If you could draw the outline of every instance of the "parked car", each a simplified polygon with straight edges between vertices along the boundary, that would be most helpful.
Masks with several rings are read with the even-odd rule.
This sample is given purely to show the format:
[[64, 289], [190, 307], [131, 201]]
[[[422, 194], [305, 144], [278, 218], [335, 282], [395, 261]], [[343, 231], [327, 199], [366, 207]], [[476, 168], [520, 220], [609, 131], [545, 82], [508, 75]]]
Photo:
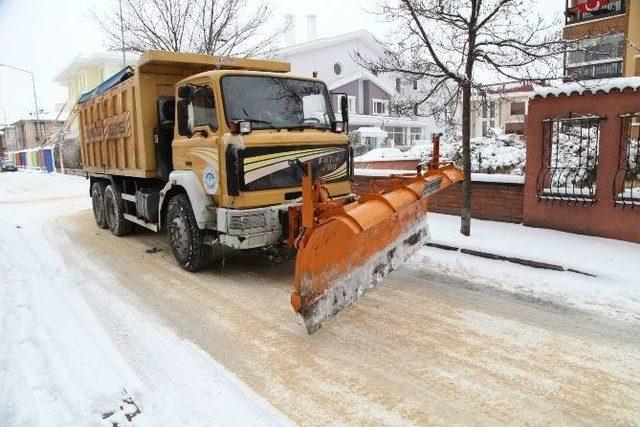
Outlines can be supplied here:
[[1, 172], [10, 171], [17, 171], [17, 167], [12, 159], [4, 159], [0, 160], [0, 170]]

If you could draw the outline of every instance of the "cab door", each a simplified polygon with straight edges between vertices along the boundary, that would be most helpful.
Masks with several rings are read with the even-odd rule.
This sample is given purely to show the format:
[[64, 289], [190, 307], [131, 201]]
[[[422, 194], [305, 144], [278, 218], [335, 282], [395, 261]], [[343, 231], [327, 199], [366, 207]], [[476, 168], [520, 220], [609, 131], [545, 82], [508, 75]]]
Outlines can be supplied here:
[[[191, 170], [197, 175], [207, 194], [218, 195], [220, 185], [218, 144], [219, 140], [217, 106], [212, 84], [208, 81], [196, 81], [181, 85], [177, 87], [177, 101], [187, 104], [188, 115], [180, 115], [180, 104], [176, 110], [176, 120], [175, 135], [172, 145], [174, 170]], [[183, 122], [188, 119], [188, 123]]]

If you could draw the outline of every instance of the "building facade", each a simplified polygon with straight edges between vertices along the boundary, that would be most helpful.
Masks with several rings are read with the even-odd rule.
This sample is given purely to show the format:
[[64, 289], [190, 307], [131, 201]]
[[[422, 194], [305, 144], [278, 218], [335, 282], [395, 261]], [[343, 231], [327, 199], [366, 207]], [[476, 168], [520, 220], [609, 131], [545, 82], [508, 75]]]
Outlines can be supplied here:
[[515, 82], [513, 83], [503, 83], [484, 86], [481, 94], [476, 95], [472, 101], [471, 118], [471, 137], [474, 138], [488, 135], [492, 130], [498, 128], [504, 133], [524, 135], [525, 123], [529, 99], [533, 93], [533, 84], [525, 82]]
[[[363, 30], [324, 38], [316, 38], [315, 19], [311, 14], [308, 18], [307, 41], [300, 43], [294, 43], [275, 51], [275, 58], [291, 62], [292, 72], [304, 75], [316, 75], [327, 83], [335, 107], [339, 107], [341, 95], [347, 97], [349, 109], [350, 130], [369, 130], [387, 136], [379, 139], [377, 146], [409, 147], [419, 140], [428, 140], [431, 133], [439, 129], [433, 119], [427, 117], [395, 115], [390, 110], [391, 100], [395, 97], [410, 96], [413, 91], [418, 91], [418, 84], [407, 83], [398, 76], [387, 74], [376, 76], [354, 60], [356, 51], [366, 58], [374, 59], [380, 58], [385, 52], [369, 32]], [[289, 35], [286, 40], [293, 43], [293, 38]]]
[[64, 125], [65, 121], [61, 120], [43, 118], [39, 120], [28, 118], [30, 119], [22, 119], [15, 122], [5, 130], [6, 142], [8, 151], [18, 151], [26, 149], [38, 148], [47, 134], [55, 133]]
[[569, 80], [579, 80], [621, 77], [628, 77], [640, 75], [640, 42], [640, 2], [636, 0], [566, 0], [564, 39], [575, 42], [565, 56], [564, 63], [564, 76]]

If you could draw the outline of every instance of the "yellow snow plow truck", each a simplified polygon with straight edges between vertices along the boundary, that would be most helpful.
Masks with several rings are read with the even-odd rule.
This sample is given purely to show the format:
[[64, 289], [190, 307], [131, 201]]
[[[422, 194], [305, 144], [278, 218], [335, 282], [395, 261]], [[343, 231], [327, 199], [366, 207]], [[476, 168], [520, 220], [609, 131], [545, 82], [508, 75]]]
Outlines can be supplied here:
[[[96, 224], [118, 236], [130, 233], [134, 224], [156, 231], [166, 231], [177, 263], [190, 272], [205, 267], [216, 247], [226, 246], [237, 250], [283, 246], [297, 250], [292, 305], [302, 316], [310, 334], [327, 318], [348, 306], [423, 244], [428, 235], [425, 220], [428, 195], [462, 179], [460, 170], [449, 164], [431, 163], [426, 171], [418, 170], [412, 176], [388, 179], [382, 190], [358, 197], [352, 194], [353, 158], [346, 133], [348, 117], [346, 97], [329, 93], [324, 82], [315, 78], [290, 74], [290, 64], [284, 62], [153, 51], [143, 53], [135, 69], [126, 68], [80, 98], [77, 105], [83, 166], [90, 180], [90, 192]], [[338, 115], [333, 108], [331, 98], [340, 98]]]

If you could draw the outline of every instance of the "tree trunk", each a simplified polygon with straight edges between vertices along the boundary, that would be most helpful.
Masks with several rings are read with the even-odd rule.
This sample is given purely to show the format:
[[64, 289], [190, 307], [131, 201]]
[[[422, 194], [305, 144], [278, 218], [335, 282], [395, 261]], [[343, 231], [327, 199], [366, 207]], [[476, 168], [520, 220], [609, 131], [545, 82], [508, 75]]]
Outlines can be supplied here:
[[466, 236], [470, 236], [471, 220], [471, 198], [472, 194], [471, 177], [471, 164], [470, 141], [470, 125], [471, 103], [471, 83], [465, 83], [462, 89], [463, 93], [462, 98], [462, 141], [463, 163], [463, 170], [465, 177], [463, 183], [463, 195], [461, 215], [461, 224], [460, 233]]

